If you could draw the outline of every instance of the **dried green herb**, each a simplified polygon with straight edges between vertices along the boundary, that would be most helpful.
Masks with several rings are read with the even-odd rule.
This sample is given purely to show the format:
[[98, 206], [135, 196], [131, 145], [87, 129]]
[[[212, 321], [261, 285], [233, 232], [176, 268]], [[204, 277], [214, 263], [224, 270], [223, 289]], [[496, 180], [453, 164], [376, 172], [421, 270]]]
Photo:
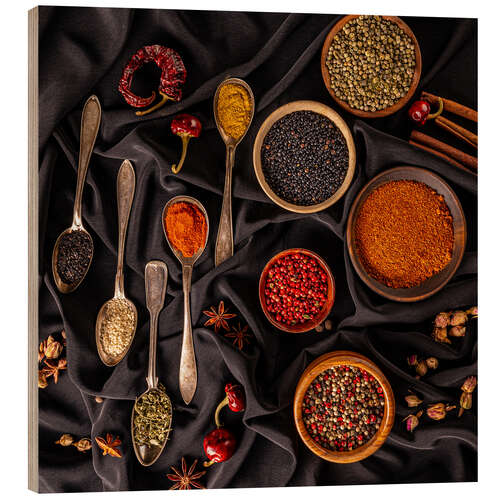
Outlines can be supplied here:
[[134, 406], [133, 416], [134, 428], [134, 440], [138, 445], [155, 446], [161, 446], [167, 438], [171, 428], [172, 414], [172, 407], [170, 399], [165, 392], [160, 388], [149, 390], [137, 399]]

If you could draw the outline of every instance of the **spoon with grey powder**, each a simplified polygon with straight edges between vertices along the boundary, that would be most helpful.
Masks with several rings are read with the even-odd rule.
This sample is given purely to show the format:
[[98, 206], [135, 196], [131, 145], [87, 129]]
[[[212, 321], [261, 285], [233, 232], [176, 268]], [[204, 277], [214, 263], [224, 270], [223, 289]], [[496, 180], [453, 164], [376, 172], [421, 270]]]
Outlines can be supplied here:
[[82, 218], [82, 194], [91, 154], [95, 143], [101, 120], [101, 107], [97, 97], [93, 94], [86, 102], [83, 109], [81, 121], [80, 144], [77, 178], [77, 182], [72, 225], [60, 234], [54, 246], [52, 256], [52, 271], [55, 283], [59, 291], [63, 293], [69, 293], [75, 290], [83, 280], [90, 266], [93, 255], [93, 241], [87, 230], [83, 227]]
[[118, 226], [118, 257], [114, 297], [104, 303], [99, 312], [96, 323], [96, 342], [98, 353], [103, 363], [109, 366], [114, 366], [120, 362], [128, 351], [135, 334], [137, 323], [137, 311], [135, 305], [125, 296], [124, 287], [124, 274], [123, 265], [125, 249], [125, 242], [128, 223], [135, 190], [135, 173], [129, 160], [124, 160], [119, 170], [117, 178]]

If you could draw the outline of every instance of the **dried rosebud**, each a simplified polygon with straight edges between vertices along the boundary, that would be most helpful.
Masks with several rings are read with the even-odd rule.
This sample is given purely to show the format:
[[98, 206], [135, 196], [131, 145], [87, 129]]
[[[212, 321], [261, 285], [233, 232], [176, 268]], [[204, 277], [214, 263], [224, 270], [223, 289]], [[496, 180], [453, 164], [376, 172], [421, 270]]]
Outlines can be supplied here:
[[38, 359], [39, 364], [42, 360], [43, 361], [45, 354], [44, 354], [46, 343], [46, 341], [42, 341], [39, 346]]
[[78, 451], [83, 452], [84, 452], [92, 448], [91, 440], [87, 438], [83, 438], [78, 441], [72, 444], [77, 448]]
[[430, 357], [425, 360], [426, 364], [429, 369], [437, 369], [439, 364], [438, 359], [434, 357]]
[[415, 407], [419, 406], [422, 402], [416, 395], [412, 394], [407, 396], [406, 395], [405, 399], [407, 403], [408, 407]]
[[67, 337], [65, 331], [66, 330], [62, 330], [61, 332], [62, 340], [63, 338], [62, 342], [65, 347], [66, 345]]
[[324, 324], [326, 330], [331, 330], [333, 325], [332, 326], [332, 321], [330, 320], [326, 320]]
[[414, 354], [407, 357], [407, 362], [409, 366], [416, 366], [418, 362], [418, 358], [416, 354]]
[[320, 324], [316, 326], [315, 329], [318, 332], [323, 332], [324, 328], [323, 324]]
[[460, 409], [458, 415], [460, 418], [465, 410], [469, 410], [472, 406], [472, 393], [464, 392], [462, 392], [462, 394], [460, 398]]
[[461, 388], [461, 390], [465, 392], [472, 393], [475, 389], [477, 385], [477, 378], [474, 376], [469, 376], [464, 382]]
[[435, 327], [442, 328], [444, 328], [448, 326], [450, 321], [450, 317], [451, 313], [447, 312], [442, 312], [438, 314], [437, 314], [435, 318], [434, 323]]
[[69, 434], [64, 434], [59, 438], [60, 439], [54, 443], [65, 447], [70, 445], [73, 444], [74, 440], [73, 436]]
[[45, 373], [43, 370], [39, 370], [38, 373], [38, 386], [40, 389], [44, 389], [45, 388], [48, 386], [47, 378]]
[[446, 343], [451, 343], [447, 335], [447, 329], [443, 327], [443, 328], [439, 327], [435, 327], [433, 330], [432, 335], [433, 339], [437, 342]]
[[474, 306], [470, 308], [465, 313], [473, 318], [477, 318], [478, 316], [478, 307], [476, 306]]
[[436, 420], [440, 420], [444, 418], [448, 412], [457, 407], [443, 404], [445, 403], [437, 403], [428, 407], [427, 414], [431, 419]]
[[466, 312], [462, 311], [455, 311], [452, 315], [450, 319], [450, 325], [453, 326], [460, 326], [465, 324], [467, 320], [467, 316]]
[[420, 377], [424, 376], [427, 372], [428, 370], [426, 362], [423, 360], [422, 360], [418, 362], [415, 369], [418, 376]]
[[419, 418], [422, 416], [423, 412], [421, 409], [416, 415], [411, 414], [406, 417], [403, 421], [406, 421], [406, 428], [408, 432], [413, 432], [415, 428], [419, 425]]
[[67, 360], [64, 358], [60, 358], [58, 362], [58, 369], [61, 370], [66, 369], [67, 367]]
[[49, 336], [47, 340], [46, 345], [44, 351], [45, 356], [49, 359], [57, 359], [60, 355], [63, 349], [63, 347], [61, 343], [57, 341], [51, 336]]
[[464, 326], [455, 326], [451, 327], [448, 333], [451, 337], [464, 337], [466, 332], [466, 327]]

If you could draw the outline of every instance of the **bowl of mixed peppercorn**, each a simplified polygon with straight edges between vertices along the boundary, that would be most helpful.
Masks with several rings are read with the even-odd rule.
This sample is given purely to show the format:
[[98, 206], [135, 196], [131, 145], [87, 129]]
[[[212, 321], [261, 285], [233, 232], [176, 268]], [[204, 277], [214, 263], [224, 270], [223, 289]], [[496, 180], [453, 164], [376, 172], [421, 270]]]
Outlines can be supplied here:
[[354, 175], [356, 160], [356, 150], [350, 129], [338, 113], [320, 102], [304, 100], [287, 103], [270, 114], [261, 125], [254, 142], [253, 155], [254, 170], [258, 181], [265, 194], [276, 204], [290, 211], [298, 213], [313, 213], [326, 209], [341, 199], [350, 185]]
[[321, 58], [321, 71], [325, 86], [328, 91], [337, 104], [350, 113], [363, 118], [385, 117], [394, 113], [406, 105], [418, 86], [421, 74], [422, 60], [418, 42], [413, 32], [403, 20], [396, 16], [348, 15], [338, 21], [325, 38]]
[[395, 403], [392, 388], [381, 370], [370, 360], [361, 354], [349, 351], [334, 351], [319, 357], [308, 366], [299, 380], [294, 397], [294, 419], [297, 430], [304, 444], [316, 455], [331, 462], [350, 463], [362, 460], [375, 452], [383, 445], [393, 426], [395, 413]]
[[274, 256], [266, 265], [261, 274], [259, 285], [259, 297], [262, 310], [269, 321], [278, 329], [291, 333], [300, 333], [312, 330], [326, 319], [330, 312], [335, 298], [335, 284], [333, 276], [326, 262], [318, 255], [310, 250], [298, 248], [283, 251]]

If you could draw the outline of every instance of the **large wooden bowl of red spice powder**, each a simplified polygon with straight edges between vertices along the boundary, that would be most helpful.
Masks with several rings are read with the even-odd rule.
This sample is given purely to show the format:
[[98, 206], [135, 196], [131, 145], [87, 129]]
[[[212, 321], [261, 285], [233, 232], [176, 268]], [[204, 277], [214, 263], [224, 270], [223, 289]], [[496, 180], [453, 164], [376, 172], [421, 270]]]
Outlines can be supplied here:
[[350, 259], [358, 275], [368, 287], [378, 294], [395, 301], [410, 302], [425, 299], [442, 289], [454, 275], [463, 257], [466, 239], [466, 224], [464, 214], [459, 200], [451, 188], [441, 177], [426, 169], [403, 166], [385, 171], [373, 178], [358, 194], [352, 205], [348, 219], [346, 238]]

